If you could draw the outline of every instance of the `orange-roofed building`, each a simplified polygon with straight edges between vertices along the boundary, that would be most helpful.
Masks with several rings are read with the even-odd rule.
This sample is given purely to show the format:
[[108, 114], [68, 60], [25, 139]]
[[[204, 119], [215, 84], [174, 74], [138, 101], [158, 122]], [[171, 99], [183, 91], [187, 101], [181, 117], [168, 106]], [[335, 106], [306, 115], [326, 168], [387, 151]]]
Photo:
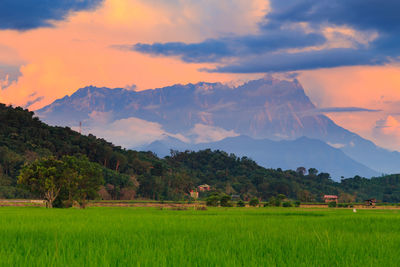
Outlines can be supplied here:
[[210, 191], [210, 189], [211, 189], [209, 185], [205, 184], [201, 185], [198, 186], [199, 191], [203, 192], [204, 191]]
[[334, 202], [338, 203], [338, 196], [334, 195], [324, 195], [324, 199], [325, 203]]

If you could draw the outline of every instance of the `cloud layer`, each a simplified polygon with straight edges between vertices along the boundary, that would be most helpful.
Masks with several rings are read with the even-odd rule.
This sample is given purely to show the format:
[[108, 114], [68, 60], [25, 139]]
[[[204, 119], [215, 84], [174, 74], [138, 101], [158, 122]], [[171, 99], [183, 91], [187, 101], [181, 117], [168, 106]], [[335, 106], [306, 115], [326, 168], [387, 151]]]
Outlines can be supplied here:
[[217, 63], [215, 67], [202, 69], [209, 72], [240, 73], [279, 72], [362, 65], [382, 65], [396, 60], [400, 53], [398, 46], [400, 39], [397, 34], [400, 27], [400, 17], [397, 13], [400, 8], [400, 1], [388, 0], [383, 4], [378, 0], [356, 0], [352, 1], [330, 0], [313, 1], [309, 0], [290, 0], [286, 1], [270, 0], [270, 11], [259, 24], [259, 31], [252, 35], [239, 35], [223, 36], [194, 43], [174, 42], [158, 43], [138, 43], [127, 47], [134, 51], [157, 56], [170, 56], [179, 57], [182, 61], [199, 63], [210, 62]]
[[55, 21], [64, 20], [70, 12], [94, 9], [104, 0], [0, 0], [0, 29], [5, 29], [20, 30], [20, 31], [33, 29], [41, 27], [49, 27], [53, 26]]

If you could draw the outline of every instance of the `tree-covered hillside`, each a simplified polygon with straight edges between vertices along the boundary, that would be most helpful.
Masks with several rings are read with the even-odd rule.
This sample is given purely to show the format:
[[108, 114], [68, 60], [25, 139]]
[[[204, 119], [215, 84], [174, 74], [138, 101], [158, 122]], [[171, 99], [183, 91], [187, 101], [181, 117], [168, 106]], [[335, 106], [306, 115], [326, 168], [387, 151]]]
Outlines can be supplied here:
[[187, 198], [189, 192], [201, 184], [209, 184], [213, 190], [232, 195], [238, 195], [245, 200], [255, 197], [265, 200], [278, 194], [283, 194], [292, 199], [298, 199], [302, 201], [321, 201], [324, 194], [338, 194], [343, 201], [351, 201], [374, 197], [381, 201], [394, 202], [400, 202], [400, 175], [393, 175], [370, 179], [366, 179], [359, 177], [345, 179], [340, 183], [332, 181], [328, 173], [319, 173], [314, 169], [292, 171], [294, 170], [267, 169], [259, 166], [251, 159], [244, 157], [240, 158], [222, 151], [212, 151], [208, 149], [196, 152], [188, 151], [182, 152], [172, 151], [171, 155], [163, 159], [159, 158], [151, 152], [141, 152], [123, 149], [93, 135], [85, 136], [78, 133], [67, 127], [53, 127], [45, 124], [35, 117], [33, 112], [0, 104], [0, 198], [21, 198], [38, 197], [17, 186], [17, 178], [23, 166], [31, 163], [37, 159], [53, 156], [59, 159], [66, 155], [75, 156], [85, 155], [90, 161], [99, 165], [103, 171], [105, 184], [100, 191], [100, 196], [105, 199], [126, 199], [139, 198], [181, 200]]

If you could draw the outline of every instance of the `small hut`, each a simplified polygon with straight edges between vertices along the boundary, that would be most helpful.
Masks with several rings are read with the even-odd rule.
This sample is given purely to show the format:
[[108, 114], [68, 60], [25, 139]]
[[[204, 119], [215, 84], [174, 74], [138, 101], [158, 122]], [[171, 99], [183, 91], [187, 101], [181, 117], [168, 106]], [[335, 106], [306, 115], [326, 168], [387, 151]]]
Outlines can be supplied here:
[[204, 185], [199, 185], [198, 188], [200, 192], [206, 191], [210, 191], [210, 186], [207, 184], [202, 184]]
[[375, 207], [376, 203], [376, 199], [374, 198], [370, 198], [372, 199], [368, 199], [364, 200], [365, 206], [370, 207]]
[[325, 203], [335, 202], [338, 203], [338, 196], [334, 195], [324, 195], [324, 199]]

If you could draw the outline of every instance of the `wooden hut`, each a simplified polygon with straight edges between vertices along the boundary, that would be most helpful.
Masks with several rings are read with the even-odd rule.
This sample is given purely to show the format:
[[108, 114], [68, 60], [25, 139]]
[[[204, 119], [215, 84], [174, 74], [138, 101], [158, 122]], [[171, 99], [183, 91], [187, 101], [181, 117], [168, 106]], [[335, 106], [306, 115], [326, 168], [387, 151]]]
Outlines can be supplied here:
[[334, 195], [324, 195], [324, 199], [325, 203], [335, 202], [338, 203], [338, 196]]
[[200, 192], [206, 191], [210, 191], [211, 188], [210, 187], [208, 184], [202, 184], [204, 185], [199, 185], [198, 188]]
[[374, 198], [370, 198], [372, 199], [368, 199], [364, 200], [365, 206], [370, 207], [375, 207], [376, 203], [376, 199]]

